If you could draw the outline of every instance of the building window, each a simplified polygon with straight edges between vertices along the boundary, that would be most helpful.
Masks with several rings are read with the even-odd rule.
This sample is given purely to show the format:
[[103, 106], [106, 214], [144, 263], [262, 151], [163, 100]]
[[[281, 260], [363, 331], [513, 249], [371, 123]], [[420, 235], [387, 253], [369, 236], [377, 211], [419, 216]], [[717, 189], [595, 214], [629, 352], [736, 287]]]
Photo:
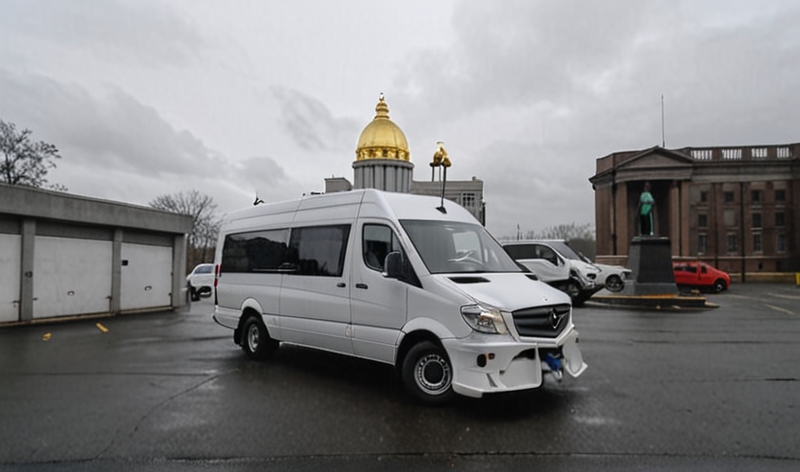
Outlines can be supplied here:
[[707, 228], [708, 226], [708, 219], [707, 214], [699, 214], [698, 217], [698, 227], [703, 228]]
[[767, 148], [753, 148], [751, 152], [751, 155], [753, 159], [763, 159], [767, 158], [768, 152]]
[[785, 189], [776, 189], [775, 192], [775, 201], [778, 202], [785, 202], [786, 200], [786, 193]]
[[708, 201], [708, 192], [706, 191], [701, 191], [700, 194], [700, 202], [703, 203], [707, 203]]
[[692, 157], [697, 160], [712, 160], [713, 155], [713, 151], [710, 149], [696, 149], [691, 151]]
[[730, 191], [725, 191], [724, 194], [724, 202], [727, 203], [733, 203], [734, 201], [734, 192]]
[[775, 215], [775, 226], [778, 227], [784, 227], [785, 225], [785, 214], [782, 212], [776, 212]]
[[761, 253], [762, 251], [762, 237], [761, 233], [754, 233], [753, 236], [753, 251], [757, 253]]
[[737, 225], [736, 213], [732, 210], [724, 210], [723, 215], [723, 219], [725, 227], [729, 228], [736, 227]]
[[762, 191], [760, 190], [753, 190], [751, 193], [751, 203], [754, 204], [760, 204], [762, 199]]
[[704, 234], [699, 234], [698, 237], [698, 254], [701, 255], [706, 253], [707, 249], [707, 236]]
[[761, 213], [753, 213], [752, 216], [752, 228], [761, 228], [762, 226], [762, 222]]
[[730, 253], [735, 253], [737, 250], [737, 239], [735, 234], [731, 233], [730, 232], [727, 236], [727, 251]]
[[785, 253], [786, 251], [786, 235], [780, 232], [777, 236], [777, 241], [776, 248], [778, 253]]
[[742, 157], [742, 149], [722, 149], [722, 160], [740, 160]]
[[475, 193], [461, 193], [461, 203], [463, 207], [468, 208], [474, 208], [476, 204], [476, 197]]

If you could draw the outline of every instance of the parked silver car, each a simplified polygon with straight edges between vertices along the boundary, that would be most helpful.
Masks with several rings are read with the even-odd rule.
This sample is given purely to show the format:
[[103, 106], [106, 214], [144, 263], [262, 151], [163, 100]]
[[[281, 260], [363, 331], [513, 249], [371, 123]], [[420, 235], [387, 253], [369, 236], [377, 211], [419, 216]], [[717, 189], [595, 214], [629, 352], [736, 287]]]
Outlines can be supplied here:
[[598, 283], [604, 285], [607, 290], [617, 293], [622, 291], [626, 283], [630, 283], [632, 280], [632, 271], [622, 266], [594, 263], [592, 264], [600, 270], [598, 277]]
[[192, 302], [200, 299], [201, 296], [209, 296], [211, 295], [214, 282], [214, 264], [208, 263], [197, 265], [187, 277], [187, 283]]

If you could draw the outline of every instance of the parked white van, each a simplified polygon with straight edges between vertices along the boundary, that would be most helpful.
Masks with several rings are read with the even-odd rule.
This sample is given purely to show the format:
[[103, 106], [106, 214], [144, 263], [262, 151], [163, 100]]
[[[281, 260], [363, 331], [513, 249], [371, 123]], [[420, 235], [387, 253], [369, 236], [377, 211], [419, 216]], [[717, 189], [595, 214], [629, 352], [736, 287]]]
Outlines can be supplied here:
[[597, 283], [598, 276], [600, 269], [590, 262], [585, 261], [563, 240], [518, 240], [516, 241], [506, 241], [501, 244], [512, 258], [533, 272], [543, 281], [563, 291], [569, 295], [574, 306], [580, 306], [595, 293], [604, 287]]
[[268, 357], [282, 341], [393, 364], [400, 371], [406, 390], [424, 403], [443, 403], [456, 393], [477, 398], [488, 393], [536, 388], [542, 385], [544, 373], [551, 372], [560, 379], [563, 371], [577, 378], [586, 368], [579, 347], [569, 296], [541, 282], [515, 263], [468, 211], [454, 203], [440, 198], [385, 192], [369, 189], [306, 197], [300, 200], [256, 206], [228, 215], [222, 223], [216, 254], [215, 321], [234, 330], [233, 338], [252, 359]]

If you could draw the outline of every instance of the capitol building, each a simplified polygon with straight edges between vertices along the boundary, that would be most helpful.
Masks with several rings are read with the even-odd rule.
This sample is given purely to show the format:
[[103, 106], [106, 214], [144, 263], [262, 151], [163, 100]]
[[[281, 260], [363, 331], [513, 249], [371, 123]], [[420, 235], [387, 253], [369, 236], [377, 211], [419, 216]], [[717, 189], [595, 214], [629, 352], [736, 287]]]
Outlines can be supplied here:
[[361, 132], [355, 152], [356, 158], [352, 164], [354, 179], [352, 183], [344, 177], [334, 177], [325, 179], [325, 192], [329, 193], [359, 189], [372, 188], [385, 191], [437, 196], [441, 196], [444, 189], [444, 197], [459, 204], [469, 211], [480, 223], [485, 224], [485, 207], [483, 195], [483, 181], [474, 177], [466, 181], [447, 180], [446, 175], [450, 162], [443, 147], [440, 142], [437, 148], [432, 145], [431, 181], [413, 181], [414, 164], [411, 160], [411, 154], [406, 137], [401, 128], [389, 118], [389, 108], [382, 94], [375, 108], [375, 117]]

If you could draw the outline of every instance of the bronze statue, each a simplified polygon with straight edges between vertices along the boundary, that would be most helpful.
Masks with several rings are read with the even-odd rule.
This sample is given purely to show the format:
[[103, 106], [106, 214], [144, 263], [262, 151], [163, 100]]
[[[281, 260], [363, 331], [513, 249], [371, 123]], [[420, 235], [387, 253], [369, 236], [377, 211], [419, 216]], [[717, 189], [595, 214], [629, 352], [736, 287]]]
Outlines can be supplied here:
[[654, 219], [653, 214], [655, 203], [654, 199], [650, 191], [650, 183], [645, 181], [644, 189], [640, 195], [639, 202], [637, 208], [637, 212], [639, 216], [640, 226], [640, 235], [645, 236], [653, 236], [654, 232]]

